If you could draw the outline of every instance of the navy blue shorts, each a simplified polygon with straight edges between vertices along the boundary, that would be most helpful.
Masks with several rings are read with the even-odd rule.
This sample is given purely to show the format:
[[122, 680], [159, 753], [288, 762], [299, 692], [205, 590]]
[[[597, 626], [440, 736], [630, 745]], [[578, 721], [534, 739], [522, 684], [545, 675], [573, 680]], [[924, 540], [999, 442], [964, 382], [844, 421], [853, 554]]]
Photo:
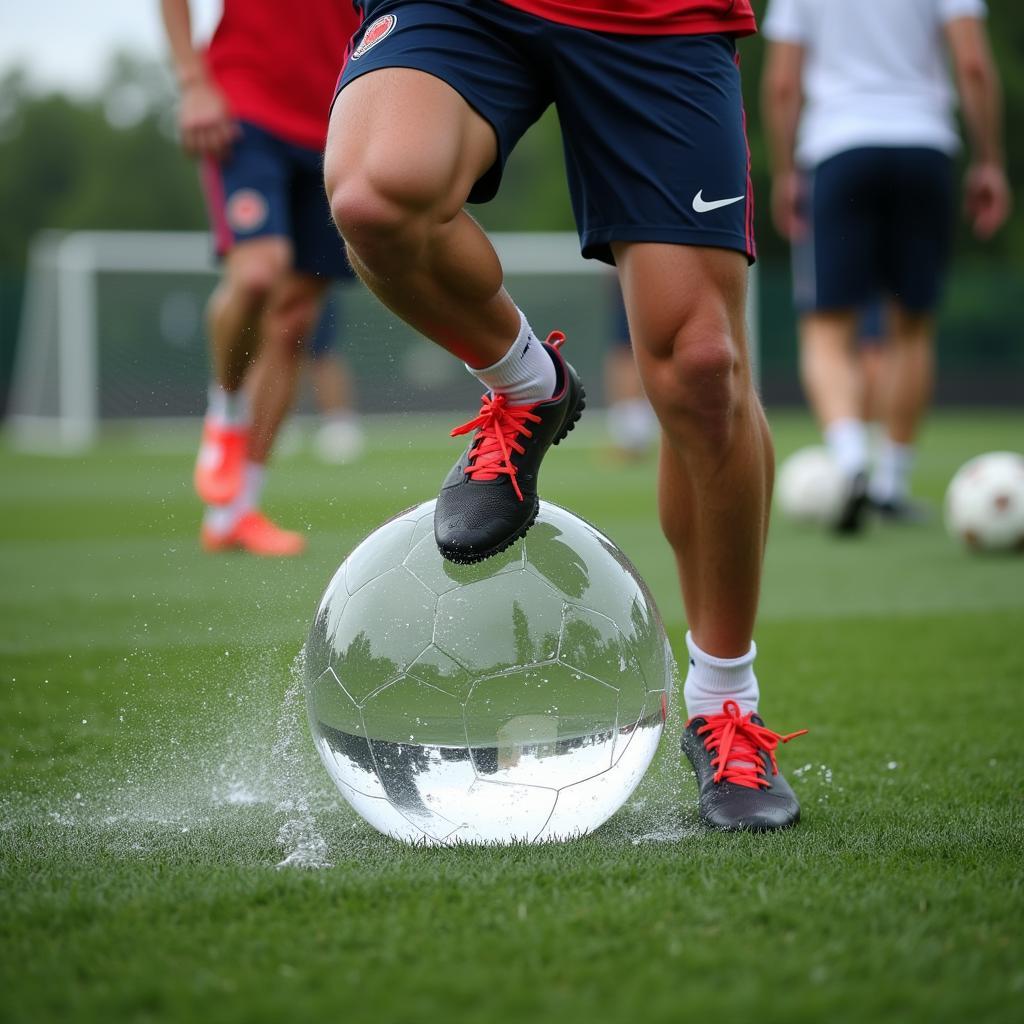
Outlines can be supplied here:
[[260, 237], [281, 236], [293, 242], [295, 270], [332, 278], [352, 277], [342, 242], [332, 221], [323, 183], [321, 152], [292, 144], [248, 122], [240, 123], [241, 136], [233, 144], [228, 158], [221, 163], [208, 158], [202, 164], [202, 180], [218, 256], [223, 257], [235, 244]]
[[909, 312], [930, 312], [940, 300], [952, 237], [954, 208], [953, 167], [951, 157], [935, 149], [911, 147], [867, 147], [848, 150], [824, 161], [809, 174], [807, 200], [808, 236], [793, 248], [794, 298], [800, 311], [820, 311], [861, 307], [880, 296], [894, 298]]
[[560, 118], [571, 198], [584, 256], [612, 263], [611, 241], [661, 242], [732, 248], [754, 259], [753, 204], [738, 63], [734, 39], [727, 35], [628, 35], [601, 33], [548, 21], [495, 0], [476, 0], [471, 4], [449, 0], [385, 0], [365, 4], [368, 16], [341, 75], [339, 90], [364, 73], [387, 67], [406, 67], [429, 73], [453, 87], [495, 130], [498, 152], [495, 164], [474, 184], [467, 201], [484, 202], [495, 196], [506, 160], [520, 138], [553, 102]]

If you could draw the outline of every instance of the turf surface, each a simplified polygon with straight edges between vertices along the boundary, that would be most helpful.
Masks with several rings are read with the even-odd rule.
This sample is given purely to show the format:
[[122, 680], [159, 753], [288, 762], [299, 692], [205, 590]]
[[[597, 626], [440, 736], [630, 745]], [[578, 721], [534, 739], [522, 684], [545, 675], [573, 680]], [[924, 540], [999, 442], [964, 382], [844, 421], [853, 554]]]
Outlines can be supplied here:
[[[274, 563], [198, 553], [190, 473], [192, 436], [114, 437], [82, 460], [0, 455], [0, 635], [3, 711], [0, 721], [0, 1021], [558, 1020], [1017, 1021], [1024, 1014], [1021, 693], [1024, 676], [1024, 560], [968, 556], [946, 539], [938, 519], [921, 528], [881, 528], [846, 544], [776, 521], [768, 558], [759, 642], [763, 708], [773, 728], [812, 730], [780, 754], [806, 811], [798, 830], [761, 837], [707, 834], [696, 824], [693, 781], [677, 762], [678, 713], [651, 772], [630, 804], [594, 836], [562, 847], [414, 850], [379, 837], [344, 808], [311, 749], [292, 670], [317, 599], [337, 563], [376, 523], [431, 493], [459, 447], [431, 425], [400, 420], [374, 429], [369, 456], [351, 469], [325, 468], [303, 456], [281, 461], [271, 478], [268, 511], [309, 531], [310, 551], [301, 561]], [[597, 416], [554, 455], [543, 493], [593, 520], [630, 554], [655, 591], [678, 652], [684, 628], [673, 572], [654, 524], [653, 464], [615, 466], [602, 456]], [[917, 489], [936, 505], [956, 466], [980, 451], [1021, 447], [1021, 416], [936, 415], [923, 441]], [[779, 415], [774, 421], [780, 456], [814, 439], [806, 419]]]

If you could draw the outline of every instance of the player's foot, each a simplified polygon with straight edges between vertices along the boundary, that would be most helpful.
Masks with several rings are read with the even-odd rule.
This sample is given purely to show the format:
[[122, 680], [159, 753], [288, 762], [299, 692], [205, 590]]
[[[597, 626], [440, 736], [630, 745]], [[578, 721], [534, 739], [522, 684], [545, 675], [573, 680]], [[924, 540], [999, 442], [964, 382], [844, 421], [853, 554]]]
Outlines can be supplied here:
[[858, 534], [864, 527], [868, 508], [867, 477], [863, 471], [853, 476], [848, 482], [848, 490], [838, 517], [833, 527], [836, 533], [846, 535]]
[[453, 466], [442, 486], [434, 514], [435, 539], [442, 555], [450, 561], [464, 564], [477, 562], [503, 551], [529, 530], [538, 512], [537, 482], [541, 461], [551, 444], [558, 444], [573, 428], [585, 405], [585, 392], [575, 371], [559, 352], [565, 335], [554, 331], [543, 344], [556, 366], [556, 385], [552, 399], [525, 405], [509, 405], [502, 394], [485, 393], [478, 417], [451, 431], [452, 437], [476, 430], [476, 435], [459, 461]]
[[887, 522], [905, 525], [919, 525], [928, 522], [931, 518], [931, 510], [926, 503], [907, 498], [900, 499], [880, 500], [873, 498], [869, 498], [871, 509], [878, 517]]
[[194, 486], [199, 497], [206, 505], [224, 505], [233, 502], [242, 490], [247, 447], [247, 430], [243, 427], [228, 427], [215, 423], [208, 418], [204, 423], [202, 440], [194, 471]]
[[201, 544], [205, 551], [212, 552], [239, 550], [264, 557], [287, 557], [299, 555], [304, 551], [306, 544], [304, 537], [299, 533], [280, 528], [259, 512], [251, 511], [241, 516], [234, 526], [224, 532], [217, 532], [204, 523], [201, 532]]
[[695, 771], [699, 790], [699, 811], [702, 821], [719, 830], [768, 831], [787, 827], [799, 822], [800, 808], [796, 796], [777, 766], [774, 752], [778, 745], [804, 734], [807, 729], [782, 736], [766, 728], [760, 718], [752, 712], [742, 714], [736, 701], [727, 700], [721, 714], [692, 717], [685, 725], [681, 744]]

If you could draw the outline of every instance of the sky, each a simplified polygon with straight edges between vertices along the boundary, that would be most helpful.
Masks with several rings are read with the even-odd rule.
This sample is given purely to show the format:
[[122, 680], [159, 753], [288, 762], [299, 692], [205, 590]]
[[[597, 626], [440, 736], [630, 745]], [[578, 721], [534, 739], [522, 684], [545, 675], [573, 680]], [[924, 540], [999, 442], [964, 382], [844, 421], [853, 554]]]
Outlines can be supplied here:
[[[99, 84], [110, 52], [124, 48], [160, 59], [166, 54], [159, 12], [159, 0], [0, 0], [0, 74], [16, 63], [26, 67], [33, 82], [41, 88], [57, 88], [76, 93], [89, 92]], [[208, 35], [220, 14], [221, 0], [190, 0], [198, 36]]]

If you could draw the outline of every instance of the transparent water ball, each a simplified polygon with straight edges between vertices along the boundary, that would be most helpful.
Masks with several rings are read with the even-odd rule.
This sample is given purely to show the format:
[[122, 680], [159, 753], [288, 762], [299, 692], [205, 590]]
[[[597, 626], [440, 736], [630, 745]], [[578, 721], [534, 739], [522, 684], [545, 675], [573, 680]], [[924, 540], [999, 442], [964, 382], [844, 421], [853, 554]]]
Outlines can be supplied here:
[[433, 538], [433, 500], [398, 515], [368, 536], [341, 564], [321, 599], [305, 650], [305, 684], [310, 726], [321, 759], [347, 802], [372, 826], [396, 839], [425, 844], [537, 842], [572, 838], [595, 830], [629, 798], [655, 755], [664, 724], [676, 669], [663, 624], [647, 586], [624, 554], [600, 531], [563, 508], [543, 501], [533, 529], [506, 551], [475, 565], [456, 565], [441, 558]]

